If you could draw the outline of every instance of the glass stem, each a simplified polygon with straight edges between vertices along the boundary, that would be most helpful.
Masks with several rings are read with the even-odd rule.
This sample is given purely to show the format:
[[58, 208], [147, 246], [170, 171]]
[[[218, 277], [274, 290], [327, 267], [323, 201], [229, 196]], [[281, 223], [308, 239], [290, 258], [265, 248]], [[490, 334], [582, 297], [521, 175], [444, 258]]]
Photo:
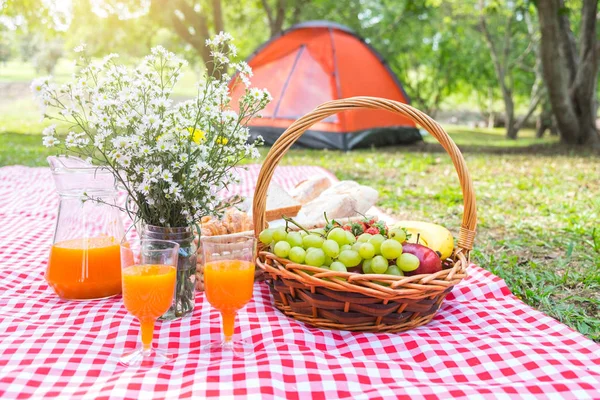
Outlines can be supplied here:
[[155, 321], [153, 320], [141, 320], [141, 331], [143, 350], [144, 355], [148, 355], [150, 353], [153, 336]]
[[224, 338], [226, 344], [232, 341], [234, 330], [234, 326], [236, 314], [235, 312], [223, 312], [222, 317], [223, 331], [225, 339]]

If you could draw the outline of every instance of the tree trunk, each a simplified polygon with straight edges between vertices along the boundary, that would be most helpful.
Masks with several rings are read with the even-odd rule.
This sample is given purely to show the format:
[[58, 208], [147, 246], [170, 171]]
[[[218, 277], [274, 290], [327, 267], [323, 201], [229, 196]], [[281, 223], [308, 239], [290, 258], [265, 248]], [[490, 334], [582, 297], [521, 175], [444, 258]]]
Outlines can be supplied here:
[[487, 128], [494, 128], [495, 122], [496, 117], [495, 112], [491, 111], [489, 114], [487, 124]]
[[596, 29], [597, 0], [583, 0], [579, 56], [577, 56], [576, 44], [567, 18], [562, 11], [564, 6], [563, 0], [539, 0], [537, 4], [541, 35], [541, 56], [543, 71], [550, 102], [562, 142], [573, 145], [584, 145], [600, 147], [600, 137], [595, 127], [596, 111], [596, 90], [598, 67], [598, 45]]
[[514, 104], [512, 97], [512, 92], [509, 91], [504, 87], [502, 91], [503, 93], [503, 97], [505, 106], [506, 120], [506, 137], [509, 139], [516, 140], [518, 132], [515, 125]]
[[544, 134], [547, 129], [547, 125], [545, 125], [544, 120], [543, 113], [540, 113], [537, 118], [536, 125], [536, 132], [535, 137], [539, 139], [543, 138]]
[[270, 32], [271, 37], [272, 37], [278, 34], [282, 31], [284, 20], [285, 22], [286, 4], [286, 0], [276, 0], [275, 10], [272, 9], [267, 0], [262, 0], [262, 4], [268, 19]]
[[[206, 40], [210, 38], [209, 22], [207, 19], [207, 13], [202, 10], [196, 11], [193, 5], [186, 0], [153, 0], [151, 4], [151, 13], [155, 18], [161, 20], [165, 25], [170, 25], [177, 35], [194, 48], [201, 57], [207, 67], [212, 65], [213, 59], [210, 49], [205, 44]], [[212, 12], [212, 25], [217, 33], [224, 30], [223, 14], [221, 4], [221, 0], [211, 0]]]
[[536, 125], [536, 138], [543, 138], [546, 130], [551, 129], [552, 125], [552, 110], [547, 100], [545, 100], [542, 105], [542, 109], [537, 118]]
[[500, 87], [505, 107], [506, 125], [506, 137], [513, 140], [517, 138], [518, 128], [515, 124], [514, 103], [512, 89], [507, 82], [507, 69], [511, 43], [511, 30], [513, 14], [510, 14], [507, 18], [504, 36], [504, 41], [502, 51], [502, 59], [497, 49], [492, 36], [488, 28], [483, 8], [484, 4], [483, 1], [480, 3], [482, 8], [480, 18], [480, 25], [487, 45], [489, 49], [491, 58]]
[[493, 91], [492, 87], [488, 87], [488, 106], [489, 114], [487, 123], [487, 127], [490, 128], [494, 128], [496, 118], [496, 114], [494, 111], [494, 100]]
[[215, 33], [219, 33], [225, 31], [225, 29], [221, 4], [221, 0], [212, 0], [213, 14], [213, 21]]

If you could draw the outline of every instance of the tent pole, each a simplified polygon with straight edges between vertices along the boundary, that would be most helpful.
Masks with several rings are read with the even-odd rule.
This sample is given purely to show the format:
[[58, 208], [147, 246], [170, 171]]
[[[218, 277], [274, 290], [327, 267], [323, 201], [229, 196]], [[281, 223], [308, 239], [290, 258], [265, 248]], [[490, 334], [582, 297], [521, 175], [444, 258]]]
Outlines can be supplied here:
[[341, 86], [338, 68], [338, 64], [337, 61], [335, 44], [333, 34], [333, 30], [329, 27], [328, 30], [331, 42], [332, 52], [332, 56], [334, 67], [334, 73], [333, 71], [336, 87], [336, 91], [337, 99], [341, 99], [342, 97], [341, 90]]
[[[335, 82], [337, 100], [342, 98], [340, 78], [339, 73], [337, 59], [335, 43], [333, 33], [333, 29], [329, 26], [328, 30], [330, 38], [332, 51], [332, 56], [334, 68], [334, 73], [333, 71]], [[342, 138], [342, 142], [344, 151], [348, 151], [348, 141], [346, 135], [346, 128], [345, 119], [342, 112], [337, 115], [340, 123]]]

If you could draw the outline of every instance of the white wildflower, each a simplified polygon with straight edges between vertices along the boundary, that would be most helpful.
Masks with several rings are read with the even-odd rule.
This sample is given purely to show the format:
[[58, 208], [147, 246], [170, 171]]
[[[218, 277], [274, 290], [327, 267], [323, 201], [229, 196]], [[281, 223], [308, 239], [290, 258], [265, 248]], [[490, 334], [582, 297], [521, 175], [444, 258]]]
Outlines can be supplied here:
[[58, 139], [52, 136], [45, 136], [43, 139], [43, 145], [46, 147], [50, 147], [57, 146], [60, 142]]
[[245, 61], [242, 61], [236, 64], [235, 63], [235, 67], [240, 74], [243, 74], [249, 77], [253, 77], [253, 73], [250, 67]]
[[111, 140], [111, 142], [116, 149], [125, 149], [129, 147], [129, 145], [130, 139], [126, 137], [122, 136], [119, 136]]
[[126, 117], [122, 116], [118, 116], [120, 117], [117, 117], [115, 125], [120, 128], [126, 128], [128, 125], [129, 127], [129, 121]]
[[145, 195], [148, 195], [150, 192], [152, 185], [151, 187], [151, 183], [144, 180], [138, 187], [137, 190], [141, 193]]
[[78, 141], [75, 132], [69, 132], [66, 137], [65, 142], [66, 147], [78, 147]]
[[30, 86], [33, 93], [37, 96], [44, 94], [46, 88], [47, 88], [49, 81], [52, 78], [48, 77], [43, 77], [41, 78], [37, 78], [33, 80], [31, 86]]
[[226, 64], [230, 61], [229, 60], [225, 54], [219, 51], [214, 51], [210, 53], [212, 54], [211, 55], [218, 65], [219, 64]]
[[77, 46], [75, 47], [73, 51], [76, 53], [79, 53], [84, 52], [87, 46], [86, 44], [82, 42]]
[[159, 128], [161, 124], [161, 122], [158, 115], [154, 114], [149, 114], [151, 115], [146, 115], [142, 117], [142, 124], [143, 124], [149, 128], [147, 129], [155, 129], [155, 130]]
[[119, 163], [121, 163], [123, 159], [125, 156], [122, 152], [115, 150], [110, 153], [111, 158], [115, 161]]
[[233, 40], [233, 38], [230, 33], [222, 32], [221, 30], [221, 32], [213, 37], [211, 43], [210, 41], [210, 45], [215, 46], [219, 46], [223, 44], [225, 44]]
[[128, 156], [123, 156], [119, 161], [120, 165], [126, 168], [128, 168], [131, 164], [131, 158]]
[[158, 108], [166, 108], [170, 106], [172, 102], [172, 100], [165, 98], [167, 97], [162, 96], [157, 98], [156, 98], [151, 101], [151, 104]]
[[250, 87], [251, 83], [251, 82], [248, 76], [243, 74], [240, 74], [240, 79], [241, 77], [242, 82], [246, 88]]
[[173, 176], [171, 172], [168, 170], [166, 169], [162, 171], [160, 175], [161, 179], [168, 183], [172, 182]]
[[144, 156], [148, 156], [152, 154], [153, 153], [153, 149], [150, 146], [146, 145], [142, 145], [138, 150], [140, 154]]
[[51, 136], [55, 135], [56, 131], [56, 125], [51, 125], [43, 129], [42, 134], [44, 136]]

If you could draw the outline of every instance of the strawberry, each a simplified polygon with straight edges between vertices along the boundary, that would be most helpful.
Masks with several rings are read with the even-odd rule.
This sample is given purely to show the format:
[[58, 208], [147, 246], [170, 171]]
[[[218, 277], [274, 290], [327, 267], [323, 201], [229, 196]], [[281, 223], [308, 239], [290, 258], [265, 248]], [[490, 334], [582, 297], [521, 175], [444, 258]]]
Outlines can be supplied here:
[[352, 231], [352, 227], [349, 225], [345, 225], [341, 227], [343, 228], [342, 229], [346, 231]]
[[383, 221], [376, 221], [378, 222], [374, 223], [372, 227], [375, 227], [380, 232], [377, 232], [383, 235], [383, 236], [387, 236], [387, 233], [388, 229], [386, 223]]
[[374, 227], [370, 227], [366, 229], [365, 232], [366, 233], [373, 235], [379, 234], [380, 232], [378, 228]]

